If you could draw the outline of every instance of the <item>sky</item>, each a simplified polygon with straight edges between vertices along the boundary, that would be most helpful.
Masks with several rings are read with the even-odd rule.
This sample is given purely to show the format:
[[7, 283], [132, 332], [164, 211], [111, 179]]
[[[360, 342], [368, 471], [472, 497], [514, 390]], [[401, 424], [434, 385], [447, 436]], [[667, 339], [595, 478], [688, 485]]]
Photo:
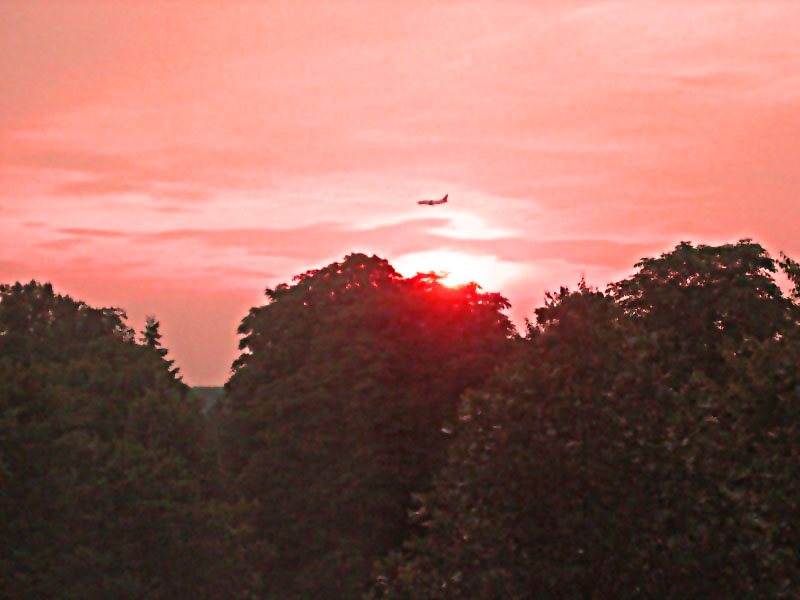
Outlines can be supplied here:
[[[140, 331], [148, 314], [160, 320], [164, 344], [190, 385], [222, 385], [238, 352], [236, 328], [249, 309], [265, 302], [263, 290], [358, 251], [382, 256], [405, 276], [430, 270], [450, 272], [449, 283], [471, 280], [510, 299], [510, 315], [519, 326], [543, 301], [545, 292], [585, 281], [600, 288], [632, 274], [637, 260], [671, 250], [680, 240], [717, 245], [751, 237], [770, 251], [800, 258], [800, 6], [796, 0], [464, 1], [142, 2], [5, 0], [0, 3], [0, 283], [36, 279], [91, 305], [125, 308], [131, 326]], [[447, 194], [450, 203], [431, 207], [415, 201]]]

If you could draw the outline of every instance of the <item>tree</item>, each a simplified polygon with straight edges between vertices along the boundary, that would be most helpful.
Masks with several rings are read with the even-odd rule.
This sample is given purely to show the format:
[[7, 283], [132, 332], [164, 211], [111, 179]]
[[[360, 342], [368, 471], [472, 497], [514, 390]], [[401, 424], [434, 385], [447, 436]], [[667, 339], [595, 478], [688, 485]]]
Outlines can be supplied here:
[[433, 470], [441, 461], [448, 436], [441, 430], [454, 420], [458, 398], [467, 387], [480, 384], [509, 351], [512, 325], [501, 311], [509, 305], [501, 295], [480, 293], [474, 284], [457, 288], [444, 287], [432, 273], [404, 279], [383, 259], [353, 253], [340, 262], [296, 276], [293, 285], [282, 284], [267, 291], [268, 304], [252, 309], [240, 326], [242, 356], [235, 362], [223, 408], [229, 461], [245, 494], [262, 502], [259, 530], [276, 545], [277, 556], [266, 576], [268, 597], [293, 598], [305, 597], [356, 598], [367, 582], [373, 559], [400, 543], [409, 531], [404, 515], [412, 491], [424, 489]]
[[796, 301], [800, 300], [800, 263], [792, 259], [785, 254], [781, 252], [781, 259], [779, 265], [793, 285], [792, 296]]
[[717, 370], [722, 368], [722, 358], [725, 351], [739, 352], [751, 341], [769, 339], [789, 325], [793, 318], [794, 309], [791, 300], [783, 295], [773, 277], [777, 270], [777, 264], [760, 245], [746, 239], [737, 243], [719, 246], [693, 245], [683, 241], [671, 252], [663, 254], [660, 258], [646, 258], [637, 264], [639, 271], [632, 277], [611, 285], [609, 291], [624, 310], [643, 322], [645, 328], [658, 339], [659, 354], [654, 360], [670, 360], [674, 383], [687, 380], [687, 376], [696, 369], [713, 378], [718, 376]]
[[695, 249], [685, 244], [660, 259], [644, 259], [633, 278], [610, 286], [610, 295], [581, 287], [548, 296], [519, 351], [483, 390], [467, 393], [447, 463], [413, 515], [424, 531], [380, 563], [372, 597], [409, 598], [529, 598], [533, 597], [618, 598], [795, 597], [800, 591], [800, 532], [794, 522], [800, 496], [799, 436], [800, 396], [797, 306], [783, 298], [769, 275], [774, 265], [758, 245], [744, 242], [737, 245]]
[[154, 316], [147, 316], [145, 326], [141, 333], [140, 342], [161, 358], [163, 367], [167, 370], [170, 375], [180, 381], [179, 368], [171, 368], [175, 361], [166, 359], [169, 350], [162, 348], [160, 328], [160, 322], [156, 320]]
[[635, 325], [608, 297], [581, 284], [577, 293], [564, 288], [548, 297], [546, 305], [536, 311], [538, 324], [529, 324], [527, 337], [514, 356], [485, 389], [468, 393], [461, 407], [459, 422], [446, 467], [437, 475], [432, 492], [420, 497], [421, 506], [414, 518], [423, 520], [425, 532], [382, 563], [374, 591], [375, 597], [464, 598], [593, 597], [593, 590], [620, 573], [629, 556], [630, 533], [644, 517], [645, 505], [639, 514], [629, 512], [631, 487], [620, 482], [634, 479], [645, 489], [649, 484], [644, 465], [621, 460], [638, 441], [634, 415], [646, 406], [619, 406], [615, 386], [646, 385], [652, 374], [633, 370], [620, 378], [620, 372], [636, 363], [634, 358], [640, 351]]
[[98, 309], [54, 292], [50, 284], [31, 283], [0, 286], [0, 488], [0, 544], [5, 550], [0, 560], [4, 593], [11, 597], [104, 598], [237, 597], [246, 589], [250, 572], [244, 561], [248, 525], [245, 509], [211, 494], [221, 479], [215, 472], [214, 457], [204, 446], [204, 425], [198, 408], [187, 399], [186, 386], [174, 377], [160, 354], [135, 343], [133, 331], [125, 325], [123, 312], [117, 309]]

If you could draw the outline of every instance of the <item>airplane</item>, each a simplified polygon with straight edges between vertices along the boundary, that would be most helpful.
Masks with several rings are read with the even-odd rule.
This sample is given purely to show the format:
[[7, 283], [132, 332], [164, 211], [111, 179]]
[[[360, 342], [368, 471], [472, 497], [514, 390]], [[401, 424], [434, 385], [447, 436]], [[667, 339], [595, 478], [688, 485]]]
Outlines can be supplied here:
[[422, 200], [418, 201], [418, 204], [423, 205], [435, 205], [442, 204], [448, 202], [448, 195], [450, 194], [445, 194], [445, 195], [442, 199], [436, 200]]

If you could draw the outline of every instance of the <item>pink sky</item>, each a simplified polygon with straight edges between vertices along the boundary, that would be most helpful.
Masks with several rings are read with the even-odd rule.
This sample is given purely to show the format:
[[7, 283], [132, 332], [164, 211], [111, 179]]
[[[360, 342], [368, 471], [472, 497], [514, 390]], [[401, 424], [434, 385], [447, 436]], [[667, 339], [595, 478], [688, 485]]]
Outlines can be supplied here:
[[[46, 2], [6, 0], [0, 8], [0, 282], [37, 278], [94, 306], [122, 306], [138, 331], [149, 313], [161, 320], [165, 344], [190, 385], [222, 385], [237, 354], [236, 326], [250, 307], [263, 302], [263, 290], [357, 250], [386, 257], [401, 273], [446, 269], [509, 297], [517, 324], [542, 303], [544, 291], [586, 280], [597, 287], [629, 275], [638, 258], [667, 251], [681, 240], [720, 244], [751, 236], [776, 256], [779, 250], [800, 259], [800, 3], [795, 0], [710, 1], [396, 2]], [[418, 207], [416, 200], [450, 194], [449, 205]]]

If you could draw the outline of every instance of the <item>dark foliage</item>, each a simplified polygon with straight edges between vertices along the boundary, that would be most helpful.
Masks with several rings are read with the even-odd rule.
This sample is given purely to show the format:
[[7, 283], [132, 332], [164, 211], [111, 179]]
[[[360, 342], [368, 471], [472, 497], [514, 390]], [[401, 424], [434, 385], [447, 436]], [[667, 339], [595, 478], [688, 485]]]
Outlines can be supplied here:
[[784, 298], [770, 276], [776, 266], [759, 246], [746, 241], [716, 248], [683, 244], [659, 259], [644, 259], [633, 278], [611, 286], [611, 296], [585, 288], [550, 296], [514, 360], [483, 391], [467, 393], [448, 463], [413, 516], [426, 531], [381, 563], [372, 596], [400, 598], [780, 598], [800, 595], [800, 533], [796, 521], [800, 491], [800, 337], [797, 306]]
[[224, 395], [224, 387], [220, 386], [191, 386], [190, 393], [200, 404], [201, 408], [204, 413], [208, 413], [213, 410], [216, 405], [220, 402]]
[[[356, 254], [266, 291], [268, 304], [251, 309], [239, 328], [242, 352], [226, 388], [187, 388], [161, 344], [158, 320], [149, 316], [138, 342], [121, 309], [90, 307], [37, 282], [0, 286], [0, 544], [0, 597], [17, 598], [486, 598], [800, 598], [800, 266], [784, 254], [775, 262], [760, 245], [744, 240], [723, 246], [680, 244], [671, 252], [639, 262], [635, 275], [600, 292], [584, 285], [549, 294], [520, 339], [503, 313], [505, 297], [481, 293], [476, 285], [447, 288], [432, 273], [404, 279], [383, 259]], [[784, 296], [773, 278], [781, 268], [792, 290]]]
[[374, 559], [400, 543], [408, 533], [405, 512], [412, 492], [424, 488], [433, 470], [440, 464], [448, 437], [441, 429], [453, 421], [460, 393], [482, 382], [509, 351], [512, 326], [501, 310], [509, 305], [500, 295], [479, 293], [475, 285], [446, 288], [432, 274], [402, 279], [385, 260], [353, 253], [340, 262], [296, 277], [294, 283], [267, 290], [268, 305], [252, 309], [240, 327], [242, 355], [229, 382], [225, 410], [225, 444], [243, 492], [262, 503], [259, 531], [276, 546], [277, 557], [265, 574], [269, 598], [354, 598], [364, 589]]
[[[239, 546], [245, 535], [231, 535], [243, 511], [213, 493], [221, 484], [211, 455], [203, 449], [204, 427], [197, 407], [187, 400], [186, 387], [176, 377], [158, 344], [137, 345], [119, 309], [98, 309], [54, 293], [50, 284], [0, 285], [0, 530], [2, 593], [7, 598], [120, 598], [233, 597], [242, 593], [249, 571]], [[157, 341], [157, 325], [149, 328], [152, 340]]]

